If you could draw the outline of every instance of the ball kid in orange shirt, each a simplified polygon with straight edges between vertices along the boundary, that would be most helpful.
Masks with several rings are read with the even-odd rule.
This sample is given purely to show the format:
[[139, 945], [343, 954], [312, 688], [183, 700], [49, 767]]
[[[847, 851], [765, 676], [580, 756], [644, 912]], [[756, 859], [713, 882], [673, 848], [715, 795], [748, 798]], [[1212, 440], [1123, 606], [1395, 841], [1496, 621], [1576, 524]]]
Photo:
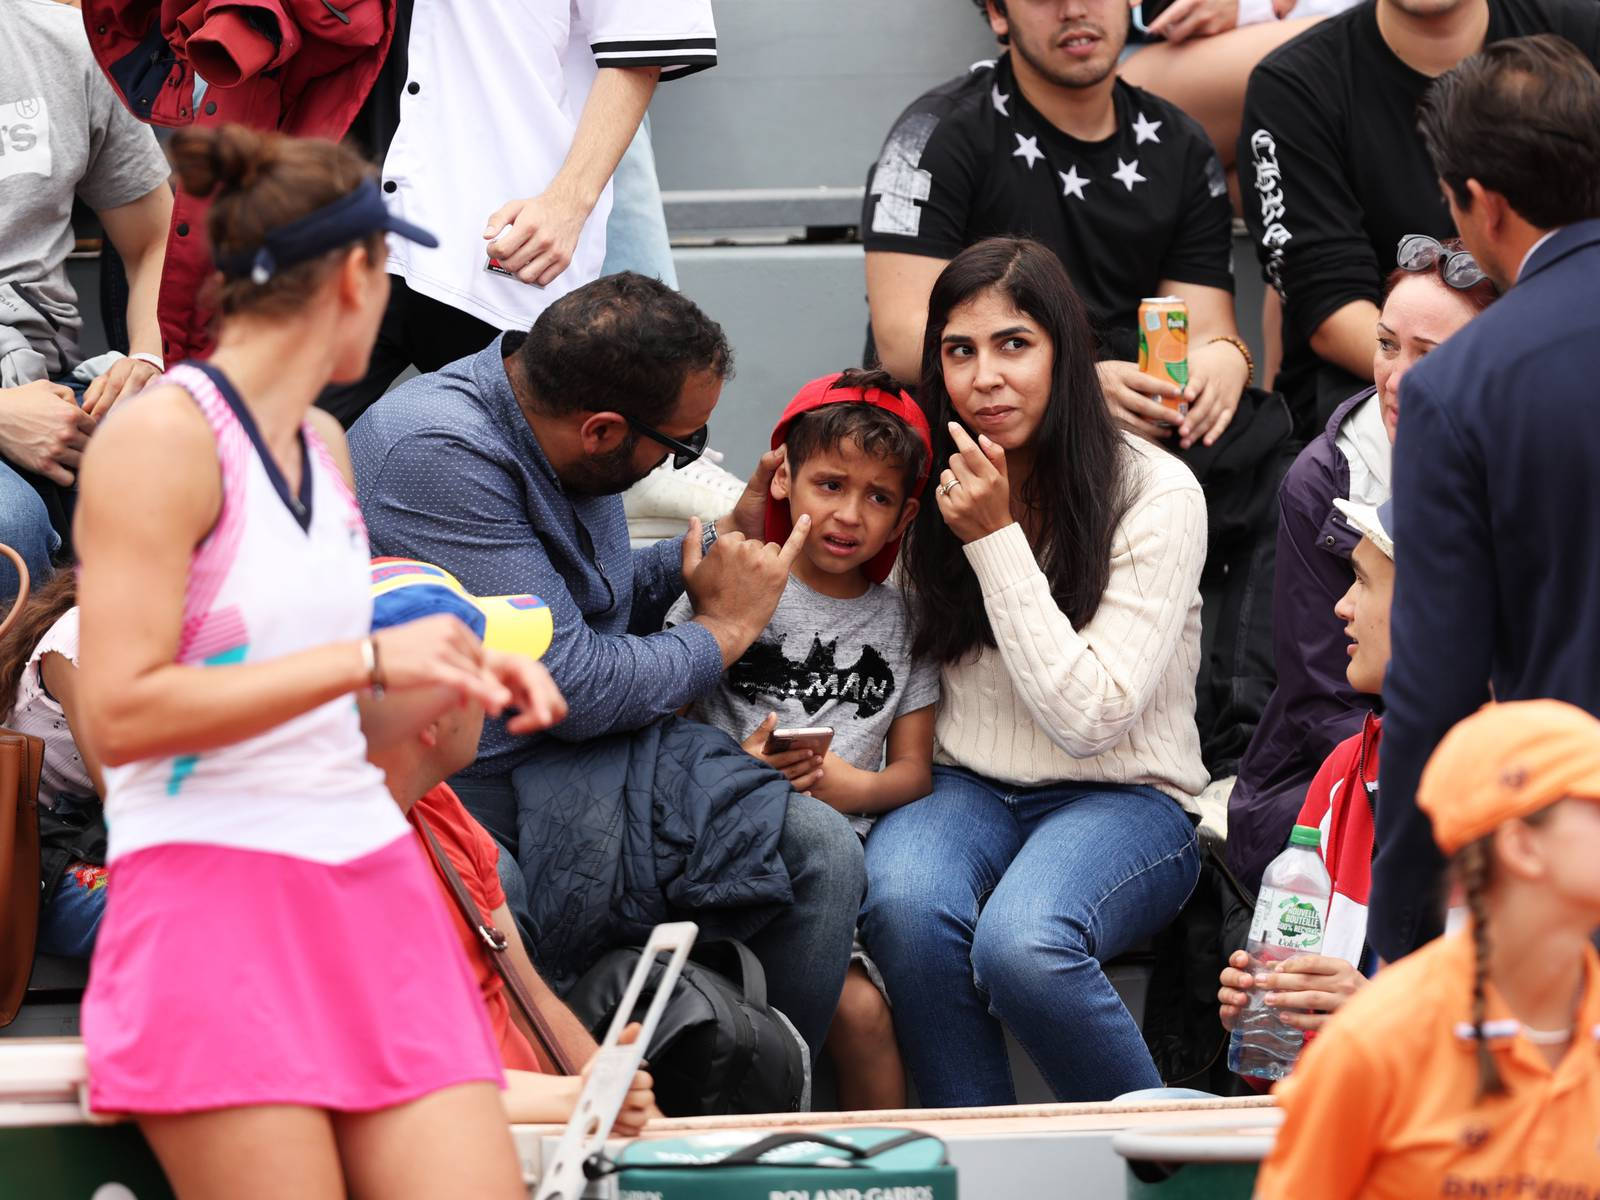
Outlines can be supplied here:
[[1449, 1197], [1600, 1197], [1600, 961], [1590, 940], [1600, 916], [1600, 721], [1570, 705], [1544, 700], [1490, 705], [1457, 726], [1440, 744], [1424, 774], [1417, 798], [1466, 890], [1472, 923], [1383, 970], [1329, 1022], [1295, 1071], [1276, 1091], [1286, 1119], [1258, 1180], [1257, 1200]]

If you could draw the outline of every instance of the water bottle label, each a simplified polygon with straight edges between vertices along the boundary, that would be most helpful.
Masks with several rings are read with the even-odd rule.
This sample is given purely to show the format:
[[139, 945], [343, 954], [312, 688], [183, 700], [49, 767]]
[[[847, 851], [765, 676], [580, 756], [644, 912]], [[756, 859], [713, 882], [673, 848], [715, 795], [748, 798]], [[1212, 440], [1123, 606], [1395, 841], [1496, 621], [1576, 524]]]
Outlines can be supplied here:
[[1253, 942], [1271, 944], [1298, 951], [1317, 951], [1322, 943], [1324, 931], [1324, 914], [1316, 901], [1293, 892], [1264, 887], [1259, 895], [1250, 937]]

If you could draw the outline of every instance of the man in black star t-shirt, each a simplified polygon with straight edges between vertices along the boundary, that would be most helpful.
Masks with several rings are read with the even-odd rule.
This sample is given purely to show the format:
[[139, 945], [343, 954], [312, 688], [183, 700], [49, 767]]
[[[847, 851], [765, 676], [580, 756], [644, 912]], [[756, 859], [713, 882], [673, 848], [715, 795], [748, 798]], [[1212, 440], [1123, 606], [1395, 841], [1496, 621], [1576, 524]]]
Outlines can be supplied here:
[[1593, 0], [1371, 0], [1320, 24], [1269, 55], [1253, 72], [1247, 90], [1238, 161], [1245, 213], [1263, 270], [1283, 299], [1284, 362], [1276, 386], [1288, 397], [1303, 436], [1321, 427], [1334, 407], [1370, 380], [1382, 282], [1395, 268], [1399, 240], [1412, 232], [1447, 238], [1455, 232], [1416, 124], [1417, 107], [1431, 81], [1492, 41], [1542, 32], [1558, 33], [1600, 65], [1600, 4]]
[[[917, 379], [927, 302], [933, 282], [948, 260], [985, 236], [1030, 236], [1057, 252], [1090, 311], [1103, 345], [1102, 382], [1114, 414], [1135, 432], [1183, 445], [1215, 441], [1231, 421], [1250, 373], [1233, 315], [1229, 200], [1222, 165], [1201, 126], [1169, 102], [1120, 81], [1113, 74], [1127, 34], [1127, 0], [988, 0], [989, 24], [1011, 51], [921, 96], [898, 118], [868, 179], [862, 227], [873, 335], [880, 360], [899, 379]], [[1190, 306], [1190, 414], [1176, 432], [1159, 397], [1179, 390], [1137, 370], [1137, 308], [1141, 297], [1180, 295]]]

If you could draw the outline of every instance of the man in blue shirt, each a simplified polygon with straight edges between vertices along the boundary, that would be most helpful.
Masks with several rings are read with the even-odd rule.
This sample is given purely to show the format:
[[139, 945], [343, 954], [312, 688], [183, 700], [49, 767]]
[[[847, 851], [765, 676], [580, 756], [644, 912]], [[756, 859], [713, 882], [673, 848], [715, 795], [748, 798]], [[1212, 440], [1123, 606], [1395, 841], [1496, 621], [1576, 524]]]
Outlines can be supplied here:
[[1600, 377], [1600, 319], [1594, 302], [1600, 270], [1600, 76], [1585, 56], [1561, 37], [1542, 35], [1497, 42], [1438, 79], [1420, 111], [1422, 132], [1462, 240], [1486, 274], [1508, 294], [1409, 372], [1403, 381], [1394, 463], [1397, 569], [1374, 862], [1368, 940], [1386, 961], [1403, 956], [1441, 932], [1443, 863], [1413, 798], [1425, 763], [1444, 733], [1487, 701], [1555, 698], [1600, 714], [1600, 421], [1596, 420], [1595, 380]]
[[[626, 272], [582, 286], [544, 310], [528, 334], [506, 333], [478, 354], [403, 384], [374, 405], [353, 428], [349, 441], [374, 553], [421, 558], [445, 568], [478, 594], [538, 594], [551, 609], [555, 632], [544, 662], [569, 702], [569, 718], [546, 735], [514, 738], [499, 721], [487, 726], [476, 763], [452, 783], [467, 806], [521, 865], [541, 941], [569, 917], [565, 901], [607, 870], [629, 884], [647, 871], [632, 858], [620, 873], [613, 858], [641, 847], [602, 851], [569, 825], [556, 831], [558, 846], [522, 832], [548, 816], [547, 778], [589, 778], [596, 753], [602, 768], [673, 738], [673, 763], [650, 764], [656, 790], [679, 788], [659, 825], [687, 818], [697, 845], [652, 830], [657, 876], [664, 855], [688, 855], [686, 874], [715, 862], [711, 904], [737, 909], [743, 895], [771, 919], [747, 913], [724, 931], [746, 938], [765, 968], [773, 1000], [817, 1051], [838, 1000], [864, 883], [861, 849], [844, 818], [747, 757], [723, 758], [721, 744], [683, 748], [682, 740], [727, 739], [671, 715], [712, 688], [771, 619], [803, 531], [781, 550], [761, 538], [766, 492], [779, 455], [766, 455], [733, 513], [702, 531], [696, 521], [685, 538], [631, 551], [621, 493], [674, 453], [680, 467], [697, 456], [731, 362], [723, 332], [690, 301], [654, 280]], [[661, 632], [662, 617], [686, 589], [695, 605], [695, 620]], [[753, 783], [738, 782], [730, 804], [725, 787], [755, 763]], [[703, 926], [717, 915], [694, 912]]]

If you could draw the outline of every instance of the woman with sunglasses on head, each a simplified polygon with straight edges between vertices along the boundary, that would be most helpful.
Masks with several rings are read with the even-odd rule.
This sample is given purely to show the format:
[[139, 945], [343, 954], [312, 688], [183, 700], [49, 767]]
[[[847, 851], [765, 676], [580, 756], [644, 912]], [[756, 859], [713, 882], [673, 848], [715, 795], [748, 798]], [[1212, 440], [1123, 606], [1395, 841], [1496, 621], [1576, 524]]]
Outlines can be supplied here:
[[1273, 627], [1277, 685], [1241, 763], [1229, 804], [1229, 862], [1241, 882], [1253, 889], [1267, 863], [1283, 848], [1314, 773], [1336, 746], [1360, 730], [1373, 698], [1357, 696], [1346, 679], [1348, 640], [1333, 608], [1355, 579], [1350, 560], [1359, 535], [1335, 510], [1336, 499], [1374, 507], [1389, 500], [1391, 451], [1399, 419], [1400, 384], [1409, 369], [1494, 301], [1498, 292], [1457, 240], [1441, 243], [1423, 234], [1403, 238], [1376, 328], [1373, 365], [1375, 384], [1336, 408], [1323, 433], [1302, 451], [1282, 482], [1273, 600]]
[[863, 936], [887, 983], [900, 1043], [922, 1102], [940, 1107], [1015, 1103], [1003, 1031], [1015, 1034], [1059, 1100], [1096, 1101], [1162, 1083], [1149, 1050], [1101, 965], [1164, 929], [1181, 907], [1199, 875], [1193, 798], [1207, 783], [1195, 717], [1206, 515], [1200, 484], [1178, 458], [1114, 424], [1101, 392], [1089, 319], [1056, 254], [1034, 241], [994, 237], [967, 248], [946, 266], [932, 287], [923, 349], [921, 399], [931, 418], [938, 485], [911, 525], [903, 575], [914, 631], [913, 653], [943, 664], [932, 794], [882, 817], [868, 841]]
[[497, 1094], [501, 1067], [471, 972], [429, 869], [366, 749], [415, 731], [363, 727], [355, 698], [364, 691], [429, 692], [428, 721], [460, 702], [534, 713], [534, 676], [512, 659], [486, 658], [475, 636], [454, 617], [436, 617], [370, 634], [369, 549], [338, 424], [311, 405], [327, 383], [361, 376], [385, 305], [385, 233], [431, 244], [432, 236], [389, 215], [369, 168], [347, 147], [230, 127], [179, 131], [169, 147], [179, 181], [190, 193], [213, 197], [207, 227], [220, 275], [218, 344], [209, 362], [175, 366], [109, 421], [84, 455], [76, 527], [80, 557], [80, 732], [103, 767], [111, 881], [82, 1014], [93, 1110], [134, 1117], [180, 1198], [398, 1196], [522, 1196], [520, 1172]]

